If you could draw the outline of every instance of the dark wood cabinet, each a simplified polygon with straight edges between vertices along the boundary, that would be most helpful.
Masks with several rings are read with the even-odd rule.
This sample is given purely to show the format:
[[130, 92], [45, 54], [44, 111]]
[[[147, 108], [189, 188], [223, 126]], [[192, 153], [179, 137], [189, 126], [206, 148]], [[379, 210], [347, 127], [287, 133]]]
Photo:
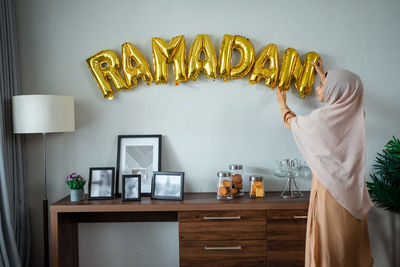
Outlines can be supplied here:
[[180, 266], [251, 266], [290, 267], [304, 266], [305, 245], [307, 216], [307, 209], [266, 209], [268, 210], [244, 211], [184, 211], [178, 213], [180, 246]]
[[178, 219], [179, 223], [180, 251], [180, 266], [266, 266], [266, 211], [208, 211], [206, 212], [179, 212]]
[[307, 209], [300, 209], [298, 210], [267, 210], [267, 265], [270, 267], [297, 267], [304, 266], [306, 232], [307, 220]]
[[309, 192], [305, 192], [305, 197], [300, 199], [282, 199], [277, 192], [267, 192], [265, 198], [259, 199], [251, 199], [246, 196], [225, 201], [216, 199], [216, 193], [185, 193], [183, 201], [155, 200], [144, 196], [139, 202], [122, 202], [120, 198], [109, 200], [86, 200], [79, 202], [70, 202], [68, 197], [62, 199], [50, 206], [52, 263], [53, 267], [61, 266], [72, 267], [79, 265], [78, 234], [78, 223], [91, 222], [123, 222], [146, 221], [179, 221], [179, 253], [181, 266], [204, 266], [208, 267], [217, 266], [267, 266], [271, 267], [288, 266], [304, 266], [304, 250]]

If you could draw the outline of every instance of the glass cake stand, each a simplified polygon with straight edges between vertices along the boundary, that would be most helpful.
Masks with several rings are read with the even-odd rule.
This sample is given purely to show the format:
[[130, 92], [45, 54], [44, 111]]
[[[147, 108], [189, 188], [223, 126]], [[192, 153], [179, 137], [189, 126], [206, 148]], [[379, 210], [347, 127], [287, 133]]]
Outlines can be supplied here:
[[300, 198], [305, 195], [299, 190], [295, 180], [296, 176], [297, 177], [301, 174], [304, 178], [310, 172], [308, 167], [301, 161], [296, 159], [292, 160], [288, 159], [285, 159], [278, 162], [277, 163], [278, 168], [274, 169], [274, 174], [279, 177], [288, 177], [284, 188], [280, 195], [283, 198]]

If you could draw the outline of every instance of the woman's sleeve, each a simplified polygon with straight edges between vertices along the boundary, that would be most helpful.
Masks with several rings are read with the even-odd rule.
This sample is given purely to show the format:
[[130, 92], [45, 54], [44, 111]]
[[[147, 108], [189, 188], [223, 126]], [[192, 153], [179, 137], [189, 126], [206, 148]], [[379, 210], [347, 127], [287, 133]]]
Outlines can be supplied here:
[[281, 114], [283, 121], [284, 125], [289, 129], [291, 129], [291, 119], [297, 116], [296, 115], [293, 111], [290, 110], [288, 106], [285, 105], [280, 107]]

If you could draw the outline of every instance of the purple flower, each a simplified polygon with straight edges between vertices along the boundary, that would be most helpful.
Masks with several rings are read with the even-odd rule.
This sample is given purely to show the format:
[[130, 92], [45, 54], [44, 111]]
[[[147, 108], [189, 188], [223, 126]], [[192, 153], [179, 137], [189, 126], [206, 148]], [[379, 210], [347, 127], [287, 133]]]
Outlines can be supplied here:
[[80, 175], [75, 172], [72, 173], [66, 177], [66, 180], [69, 181], [75, 181], [73, 180], [80, 181], [84, 181], [84, 178]]

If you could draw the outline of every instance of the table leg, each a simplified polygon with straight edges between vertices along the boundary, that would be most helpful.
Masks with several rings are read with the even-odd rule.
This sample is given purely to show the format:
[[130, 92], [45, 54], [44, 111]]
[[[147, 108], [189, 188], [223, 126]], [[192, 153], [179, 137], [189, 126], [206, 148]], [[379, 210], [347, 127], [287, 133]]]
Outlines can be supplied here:
[[72, 267], [78, 267], [79, 265], [78, 233], [78, 224], [73, 215], [74, 214], [66, 213], [51, 212], [51, 240], [52, 262], [52, 267], [61, 267], [65, 266]]

